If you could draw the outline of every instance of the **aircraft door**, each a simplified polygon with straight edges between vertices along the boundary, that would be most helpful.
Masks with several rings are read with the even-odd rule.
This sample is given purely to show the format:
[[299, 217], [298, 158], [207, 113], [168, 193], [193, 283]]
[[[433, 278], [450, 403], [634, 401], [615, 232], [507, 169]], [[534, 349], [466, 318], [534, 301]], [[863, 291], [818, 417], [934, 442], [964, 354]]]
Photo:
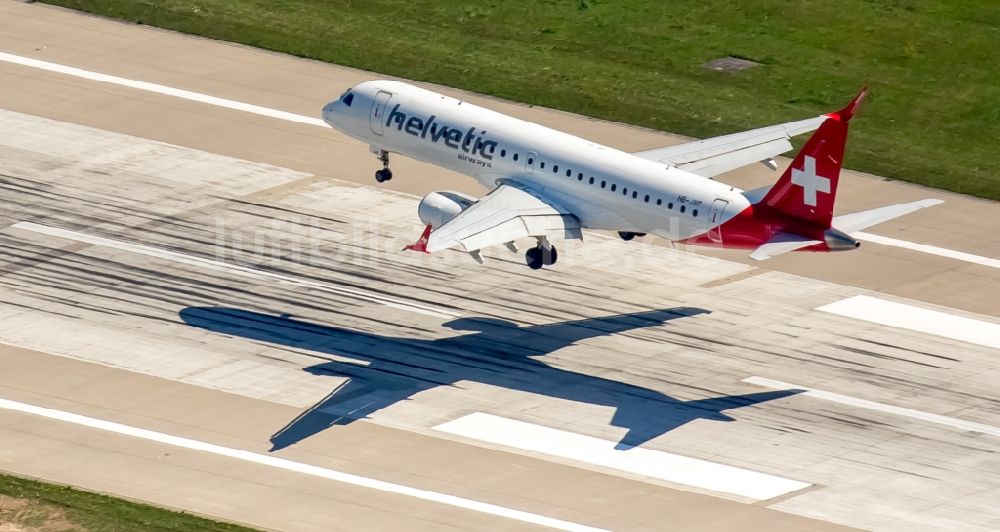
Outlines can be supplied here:
[[525, 161], [525, 166], [527, 173], [533, 173], [535, 165], [537, 161], [538, 156], [536, 152], [528, 152]]
[[379, 91], [376, 95], [371, 109], [370, 120], [370, 127], [373, 133], [381, 136], [384, 133], [383, 128], [385, 111], [392, 94], [384, 91]]
[[722, 243], [721, 225], [724, 211], [729, 202], [722, 199], [716, 199], [713, 203], [707, 218], [708, 228], [708, 238], [713, 242]]

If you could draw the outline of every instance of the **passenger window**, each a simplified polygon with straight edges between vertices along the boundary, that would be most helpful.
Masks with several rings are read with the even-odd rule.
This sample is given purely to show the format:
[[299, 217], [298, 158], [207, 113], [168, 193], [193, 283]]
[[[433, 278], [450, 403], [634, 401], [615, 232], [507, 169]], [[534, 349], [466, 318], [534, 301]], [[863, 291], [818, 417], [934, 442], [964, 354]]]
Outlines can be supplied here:
[[648, 203], [650, 199], [650, 197], [647, 193], [644, 198], [644, 202]]
[[616, 186], [616, 184], [612, 184], [610, 188], [611, 191], [615, 191], [616, 189], [617, 184]]
[[595, 180], [595, 178], [594, 177], [590, 177], [589, 180], [589, 184], [594, 184]]
[[513, 160], [516, 161], [519, 159], [519, 154], [515, 153], [513, 155]]
[[656, 205], [658, 205], [658, 206], [662, 204], [662, 199], [658, 198], [656, 201]]
[[692, 211], [692, 215], [695, 217], [699, 216], [698, 215], [698, 211], [699, 210], [695, 209]]
[[623, 187], [623, 195], [627, 195], [628, 194], [628, 190], [627, 187]]
[[603, 190], [606, 186], [606, 181], [602, 180], [600, 185]]
[[680, 212], [685, 214], [686, 206], [682, 204], [680, 207]]
[[633, 191], [632, 193], [632, 197], [633, 199], [637, 198], [637, 191]]
[[540, 164], [540, 168], [543, 169], [545, 168], [545, 163], [543, 160]]
[[528, 161], [528, 165], [532, 165], [534, 162], [533, 158], [531, 157], [529, 157], [527, 163]]
[[506, 150], [504, 149], [502, 149], [500, 153], [501, 158], [505, 157], [506, 155]]
[[668, 209], [672, 210], [673, 208], [673, 204], [674, 203], [670, 202], [668, 204]]
[[553, 173], [558, 173], [558, 165], [554, 165], [553, 168]]
[[566, 177], [571, 177], [572, 171], [569, 169], [567, 169], [566, 172]]
[[578, 180], [581, 181], [582, 181], [584, 176], [582, 172], [581, 172], [579, 173], [578, 174]]

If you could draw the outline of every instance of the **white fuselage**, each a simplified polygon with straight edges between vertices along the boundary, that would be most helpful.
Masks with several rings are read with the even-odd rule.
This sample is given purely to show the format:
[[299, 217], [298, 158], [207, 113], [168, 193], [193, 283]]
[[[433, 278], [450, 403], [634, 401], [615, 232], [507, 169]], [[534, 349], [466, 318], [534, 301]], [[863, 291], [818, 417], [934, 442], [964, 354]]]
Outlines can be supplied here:
[[396, 153], [471, 176], [489, 190], [506, 180], [526, 185], [573, 213], [585, 228], [654, 234], [674, 241], [710, 232], [751, 204], [739, 189], [593, 142], [401, 82], [373, 81], [360, 84], [323, 109], [324, 119], [335, 128], [376, 148]]

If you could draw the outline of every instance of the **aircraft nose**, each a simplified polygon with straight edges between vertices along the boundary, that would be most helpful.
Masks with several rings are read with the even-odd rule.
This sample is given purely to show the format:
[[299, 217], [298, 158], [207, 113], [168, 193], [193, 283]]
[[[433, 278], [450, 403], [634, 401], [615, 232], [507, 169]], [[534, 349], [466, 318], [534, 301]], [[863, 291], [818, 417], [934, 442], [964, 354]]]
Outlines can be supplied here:
[[323, 107], [322, 112], [322, 117], [325, 122], [332, 126], [333, 124], [334, 113], [337, 101], [331, 101]]

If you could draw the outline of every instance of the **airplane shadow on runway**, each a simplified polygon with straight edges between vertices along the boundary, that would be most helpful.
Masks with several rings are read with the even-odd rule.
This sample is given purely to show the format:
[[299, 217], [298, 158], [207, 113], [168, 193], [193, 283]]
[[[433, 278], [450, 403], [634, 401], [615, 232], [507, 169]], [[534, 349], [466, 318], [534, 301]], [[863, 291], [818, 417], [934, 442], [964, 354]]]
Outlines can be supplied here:
[[706, 313], [704, 309], [682, 307], [524, 327], [493, 318], [460, 318], [444, 324], [451, 329], [473, 333], [436, 339], [426, 339], [386, 336], [301, 321], [285, 315], [272, 315], [225, 307], [187, 307], [178, 313], [186, 324], [216, 332], [290, 347], [368, 362], [367, 366], [345, 362], [333, 361], [305, 368], [310, 374], [349, 377], [347, 381], [272, 436], [272, 451], [280, 450], [335, 425], [346, 425], [425, 390], [470, 381], [584, 403], [615, 407], [611, 425], [628, 430], [617, 446], [620, 450], [637, 446], [696, 419], [734, 421], [722, 411], [749, 406], [798, 393], [798, 391], [774, 391], [682, 401], [648, 388], [549, 366], [537, 358], [586, 339], [661, 325], [668, 321]]

